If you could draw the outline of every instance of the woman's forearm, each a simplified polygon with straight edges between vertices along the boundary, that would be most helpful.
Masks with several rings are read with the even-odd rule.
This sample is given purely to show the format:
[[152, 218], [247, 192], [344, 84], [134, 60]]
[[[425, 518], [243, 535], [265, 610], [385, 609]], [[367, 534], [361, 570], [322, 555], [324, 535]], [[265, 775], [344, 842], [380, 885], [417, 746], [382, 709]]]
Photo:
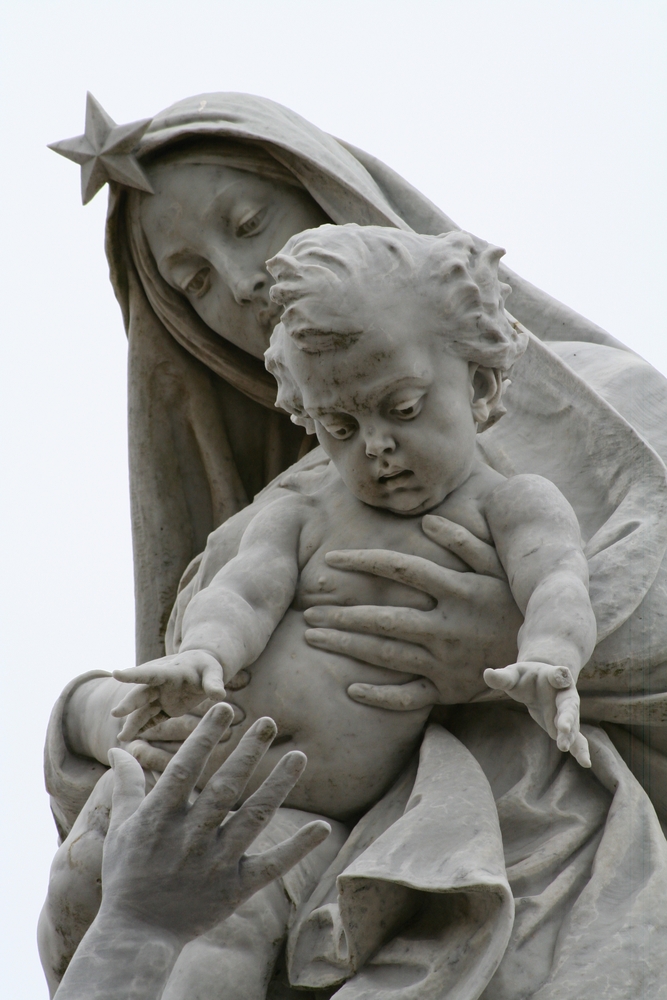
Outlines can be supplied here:
[[160, 929], [129, 918], [127, 914], [118, 914], [111, 910], [105, 910], [104, 905], [81, 942], [55, 995], [54, 1000], [149, 1000], [159, 1000], [184, 943], [177, 936]]
[[127, 685], [110, 677], [98, 677], [89, 680], [76, 687], [70, 696], [64, 714], [64, 732], [66, 743], [72, 752], [81, 756], [93, 758], [106, 765], [108, 764], [108, 751], [118, 745], [118, 734], [124, 721], [111, 716], [111, 710], [127, 693]]

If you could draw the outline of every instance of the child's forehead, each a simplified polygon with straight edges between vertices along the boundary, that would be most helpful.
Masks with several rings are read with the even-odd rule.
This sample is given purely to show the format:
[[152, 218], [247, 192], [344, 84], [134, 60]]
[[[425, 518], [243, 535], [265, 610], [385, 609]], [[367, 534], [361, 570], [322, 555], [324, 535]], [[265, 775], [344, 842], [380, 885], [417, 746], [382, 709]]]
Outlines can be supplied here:
[[362, 337], [354, 345], [315, 354], [300, 353], [299, 363], [304, 400], [307, 408], [322, 411], [353, 408], [368, 409], [381, 404], [387, 397], [404, 389], [428, 386], [432, 380], [434, 368], [431, 353], [408, 341], [392, 345]]

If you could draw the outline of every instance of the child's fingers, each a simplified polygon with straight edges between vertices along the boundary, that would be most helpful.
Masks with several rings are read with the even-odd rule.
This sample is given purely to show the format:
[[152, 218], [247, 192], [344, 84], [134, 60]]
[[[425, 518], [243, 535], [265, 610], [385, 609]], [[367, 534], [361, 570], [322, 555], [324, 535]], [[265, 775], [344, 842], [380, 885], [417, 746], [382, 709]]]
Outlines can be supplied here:
[[574, 686], [574, 680], [571, 671], [566, 666], [551, 666], [546, 669], [546, 675], [551, 686], [556, 689], [565, 689]]
[[137, 709], [126, 716], [124, 724], [118, 735], [118, 739], [123, 742], [128, 742], [132, 740], [137, 736], [150, 720], [160, 714], [160, 708], [159, 703], [155, 701], [141, 708]]
[[590, 749], [586, 738], [579, 732], [576, 736], [574, 742], [570, 748], [570, 752], [581, 766], [587, 768], [591, 767]]
[[506, 667], [497, 669], [487, 668], [484, 672], [484, 681], [490, 688], [498, 690], [509, 691], [516, 686], [520, 678], [520, 672], [517, 664], [513, 664]]
[[142, 684], [134, 688], [112, 709], [110, 714], [114, 717], [119, 718], [126, 716], [133, 712], [144, 708], [152, 702], [156, 701], [159, 693], [157, 688]]
[[224, 700], [226, 693], [224, 682], [222, 666], [219, 663], [211, 658], [211, 662], [206, 664], [203, 669], [202, 676], [202, 688], [206, 695], [214, 702], [218, 702]]
[[157, 660], [136, 667], [113, 671], [113, 677], [118, 680], [127, 683], [150, 685], [158, 685], [162, 683], [173, 676], [173, 670], [166, 666], [163, 661]]

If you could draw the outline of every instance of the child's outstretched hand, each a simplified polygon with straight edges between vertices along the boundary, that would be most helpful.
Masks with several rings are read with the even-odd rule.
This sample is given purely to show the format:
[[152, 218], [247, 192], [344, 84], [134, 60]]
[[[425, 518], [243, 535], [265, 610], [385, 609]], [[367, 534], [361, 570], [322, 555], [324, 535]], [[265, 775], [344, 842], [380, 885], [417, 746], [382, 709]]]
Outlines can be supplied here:
[[111, 712], [114, 717], [127, 717], [119, 736], [120, 741], [131, 741], [152, 720], [162, 712], [169, 716], [178, 716], [189, 712], [207, 698], [214, 703], [225, 699], [225, 690], [222, 665], [206, 650], [189, 650], [154, 660], [133, 668], [113, 671], [113, 677], [121, 681], [137, 685]]
[[503, 691], [515, 700], [526, 705], [532, 718], [556, 741], [560, 750], [571, 753], [581, 766], [590, 768], [591, 764], [588, 742], [580, 731], [579, 707], [580, 701], [574, 678], [569, 668], [537, 662], [523, 661], [498, 669], [485, 669], [484, 680], [490, 688]]

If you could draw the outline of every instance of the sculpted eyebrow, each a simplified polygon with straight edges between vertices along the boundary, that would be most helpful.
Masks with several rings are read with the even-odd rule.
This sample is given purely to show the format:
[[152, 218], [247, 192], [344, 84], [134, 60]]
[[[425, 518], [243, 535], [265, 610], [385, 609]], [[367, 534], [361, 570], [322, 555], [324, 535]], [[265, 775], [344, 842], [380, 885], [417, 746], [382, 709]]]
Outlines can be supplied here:
[[169, 254], [163, 258], [163, 263], [168, 266], [172, 266], [182, 262], [186, 262], [188, 259], [192, 259], [195, 255], [183, 248]]

